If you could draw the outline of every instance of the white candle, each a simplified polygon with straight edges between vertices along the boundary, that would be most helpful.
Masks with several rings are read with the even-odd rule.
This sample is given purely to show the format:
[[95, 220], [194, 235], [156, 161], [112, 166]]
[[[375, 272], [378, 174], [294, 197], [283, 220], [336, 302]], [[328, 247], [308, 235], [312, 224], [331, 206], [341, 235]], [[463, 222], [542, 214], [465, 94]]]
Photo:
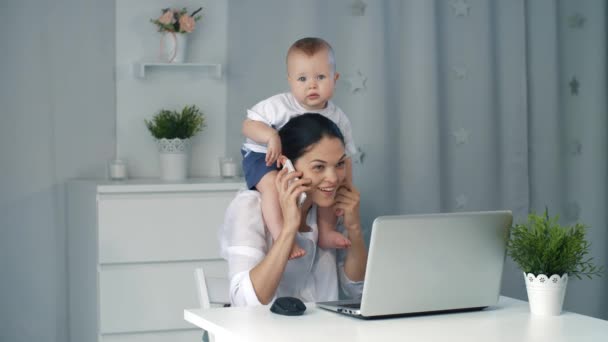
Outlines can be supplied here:
[[236, 177], [238, 173], [237, 167], [236, 163], [231, 159], [233, 158], [220, 158], [220, 175], [225, 178]]
[[121, 160], [117, 159], [110, 162], [109, 171], [110, 169], [110, 179], [115, 180], [123, 180], [127, 178], [127, 171], [126, 164]]

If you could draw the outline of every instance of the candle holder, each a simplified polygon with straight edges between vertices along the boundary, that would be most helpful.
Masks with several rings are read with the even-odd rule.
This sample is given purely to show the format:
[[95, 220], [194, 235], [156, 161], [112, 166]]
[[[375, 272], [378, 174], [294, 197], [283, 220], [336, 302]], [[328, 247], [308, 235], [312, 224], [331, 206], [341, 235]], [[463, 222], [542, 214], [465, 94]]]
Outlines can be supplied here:
[[127, 168], [126, 164], [123, 160], [117, 159], [116, 159], [109, 162], [108, 166], [110, 179], [115, 181], [119, 181], [127, 179]]
[[220, 175], [224, 178], [232, 178], [237, 177], [238, 174], [237, 165], [233, 158], [227, 157], [220, 157], [219, 160]]

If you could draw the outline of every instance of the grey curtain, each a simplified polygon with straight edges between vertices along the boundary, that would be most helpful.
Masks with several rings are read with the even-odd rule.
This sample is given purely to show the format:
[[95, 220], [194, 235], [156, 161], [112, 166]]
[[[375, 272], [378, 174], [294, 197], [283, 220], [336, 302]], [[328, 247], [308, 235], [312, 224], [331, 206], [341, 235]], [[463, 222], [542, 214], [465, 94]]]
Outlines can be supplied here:
[[[604, 0], [570, 1], [546, 0], [524, 1], [471, 0], [297, 1], [264, 0], [253, 3], [234, 1], [229, 3], [229, 29], [228, 126], [235, 134], [227, 134], [229, 152], [236, 152], [241, 141], [233, 138], [239, 131], [245, 108], [274, 93], [286, 90], [284, 52], [293, 41], [304, 36], [322, 36], [334, 46], [341, 77], [334, 100], [352, 120], [355, 142], [363, 152], [355, 158], [355, 182], [362, 192], [364, 216], [368, 228], [376, 216], [384, 214], [512, 209], [517, 220], [523, 220], [529, 211], [549, 210], [552, 215], [559, 214], [564, 223], [582, 222], [588, 225], [593, 257], [601, 264], [608, 265], [607, 168], [608, 153], [606, 107], [606, 4]], [[572, 281], [566, 295], [565, 309], [608, 319], [608, 277], [593, 280]], [[522, 272], [508, 260], [503, 280], [503, 294], [526, 299]]]

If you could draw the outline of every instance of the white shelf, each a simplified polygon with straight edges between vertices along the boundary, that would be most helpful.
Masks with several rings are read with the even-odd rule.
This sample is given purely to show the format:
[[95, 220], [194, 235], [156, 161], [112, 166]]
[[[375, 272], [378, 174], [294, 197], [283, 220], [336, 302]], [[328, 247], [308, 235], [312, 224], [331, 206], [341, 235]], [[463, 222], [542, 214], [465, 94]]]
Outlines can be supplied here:
[[186, 68], [190, 69], [194, 69], [197, 71], [205, 71], [205, 74], [210, 76], [216, 79], [222, 79], [222, 64], [192, 63], [174, 63], [152, 62], [134, 62], [133, 65], [133, 72], [135, 77], [141, 78], [145, 78], [146, 73], [146, 69], [157, 68], [161, 68], [182, 69]]
[[214, 191], [236, 191], [246, 189], [245, 179], [241, 177], [228, 178], [214, 177], [205, 177], [203, 178], [190, 178], [180, 181], [165, 181], [158, 179], [148, 179], [144, 178], [136, 179], [129, 179], [121, 181], [117, 181], [94, 179], [72, 179], [69, 183], [80, 184], [92, 184], [96, 187], [98, 192], [103, 194], [114, 193], [160, 193], [183, 192]]

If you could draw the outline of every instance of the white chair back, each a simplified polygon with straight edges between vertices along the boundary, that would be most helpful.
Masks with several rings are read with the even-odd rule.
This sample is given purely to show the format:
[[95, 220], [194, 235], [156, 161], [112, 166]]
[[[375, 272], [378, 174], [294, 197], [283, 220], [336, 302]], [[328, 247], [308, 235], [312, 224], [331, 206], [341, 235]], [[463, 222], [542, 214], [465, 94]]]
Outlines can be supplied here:
[[205, 274], [203, 267], [195, 269], [195, 279], [200, 306], [202, 308], [210, 308], [212, 304], [230, 304], [229, 291], [229, 279], [227, 277], [210, 276]]
[[[212, 304], [218, 304], [225, 305], [230, 304], [229, 291], [229, 281], [227, 277], [207, 276], [205, 273], [203, 268], [196, 268], [194, 272], [196, 288], [201, 309], [206, 309], [210, 308]], [[214, 336], [205, 331], [203, 337], [203, 342], [215, 342]]]

